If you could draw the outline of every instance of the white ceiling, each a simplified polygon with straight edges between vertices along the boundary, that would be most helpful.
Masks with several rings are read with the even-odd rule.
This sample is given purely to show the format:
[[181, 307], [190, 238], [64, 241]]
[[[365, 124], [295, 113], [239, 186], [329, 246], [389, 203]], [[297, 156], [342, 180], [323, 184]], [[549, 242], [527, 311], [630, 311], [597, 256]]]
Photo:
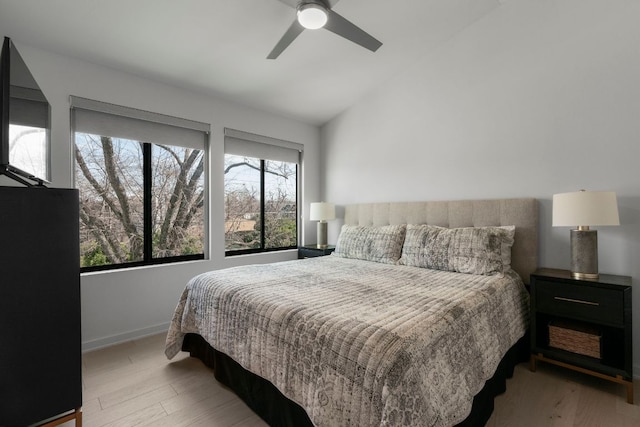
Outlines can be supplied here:
[[296, 10], [277, 0], [0, 0], [0, 36], [10, 36], [17, 45], [24, 44], [109, 67], [200, 93], [206, 93], [317, 125], [323, 124], [393, 76], [499, 6], [505, 0], [340, 0], [332, 9], [384, 43], [375, 54], [326, 30], [304, 31], [277, 60], [266, 60], [267, 55], [294, 19]]

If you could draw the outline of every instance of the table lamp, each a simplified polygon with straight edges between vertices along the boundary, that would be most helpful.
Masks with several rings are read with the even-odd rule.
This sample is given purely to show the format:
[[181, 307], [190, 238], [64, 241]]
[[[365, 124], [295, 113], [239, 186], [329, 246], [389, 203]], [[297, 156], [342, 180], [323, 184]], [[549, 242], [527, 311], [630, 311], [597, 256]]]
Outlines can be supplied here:
[[335, 219], [335, 205], [332, 203], [322, 202], [310, 203], [310, 215], [309, 219], [312, 221], [319, 221], [317, 225], [317, 248], [327, 248], [327, 221]]

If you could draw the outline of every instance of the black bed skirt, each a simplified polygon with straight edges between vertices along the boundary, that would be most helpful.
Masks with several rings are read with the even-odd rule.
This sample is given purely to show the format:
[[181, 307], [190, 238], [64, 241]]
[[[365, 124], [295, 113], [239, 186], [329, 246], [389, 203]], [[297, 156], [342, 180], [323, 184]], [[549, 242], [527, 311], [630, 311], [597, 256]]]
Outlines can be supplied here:
[[[283, 395], [272, 383], [246, 370], [231, 358], [211, 347], [199, 334], [187, 334], [183, 343], [182, 350], [190, 352], [191, 357], [197, 357], [214, 370], [214, 375], [217, 380], [231, 389], [257, 414], [271, 426], [288, 427], [297, 427], [314, 426], [303, 408]], [[470, 415], [457, 426], [466, 427], [484, 426], [492, 414], [494, 407], [494, 397], [506, 391], [506, 379], [512, 377], [515, 365], [528, 359], [528, 336], [525, 336], [509, 350], [500, 363], [493, 377], [486, 382], [484, 387], [475, 397]]]

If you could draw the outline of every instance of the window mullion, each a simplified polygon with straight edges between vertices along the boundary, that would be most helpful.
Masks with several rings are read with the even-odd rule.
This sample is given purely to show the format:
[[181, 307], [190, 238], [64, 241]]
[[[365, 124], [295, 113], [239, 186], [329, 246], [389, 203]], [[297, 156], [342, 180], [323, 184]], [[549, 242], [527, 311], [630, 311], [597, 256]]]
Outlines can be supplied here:
[[300, 199], [298, 195], [300, 194], [299, 182], [300, 182], [298, 178], [299, 169], [298, 164], [295, 165], [296, 175], [296, 207], [295, 212], [296, 234], [296, 245], [301, 244], [300, 236], [299, 232], [300, 228], [299, 219], [300, 215], [299, 214], [299, 205], [300, 207], [299, 201]]
[[265, 204], [265, 160], [263, 159], [261, 160], [260, 177], [260, 199], [261, 213], [260, 218], [261, 224], [260, 228], [261, 230], [260, 237], [261, 249], [265, 249], [266, 246], [265, 241], [265, 217], [266, 213]]
[[148, 262], [152, 260], [153, 249], [152, 246], [152, 177], [152, 144], [148, 143], [143, 143], [143, 226], [144, 260]]

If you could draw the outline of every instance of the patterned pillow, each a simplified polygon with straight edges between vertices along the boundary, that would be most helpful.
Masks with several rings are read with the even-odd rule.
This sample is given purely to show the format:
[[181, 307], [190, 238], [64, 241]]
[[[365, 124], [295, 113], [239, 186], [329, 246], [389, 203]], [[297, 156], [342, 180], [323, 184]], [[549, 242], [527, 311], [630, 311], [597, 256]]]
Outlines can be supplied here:
[[510, 269], [511, 257], [511, 247], [514, 241], [515, 226], [491, 227], [446, 228], [427, 225], [411, 225], [407, 226], [405, 241], [399, 263], [404, 265], [472, 274], [485, 275], [502, 274]]
[[401, 256], [404, 239], [405, 237], [406, 225], [366, 226], [361, 226], [343, 225], [341, 232], [338, 238], [334, 255], [345, 258], [351, 258], [390, 264], [396, 264]]

